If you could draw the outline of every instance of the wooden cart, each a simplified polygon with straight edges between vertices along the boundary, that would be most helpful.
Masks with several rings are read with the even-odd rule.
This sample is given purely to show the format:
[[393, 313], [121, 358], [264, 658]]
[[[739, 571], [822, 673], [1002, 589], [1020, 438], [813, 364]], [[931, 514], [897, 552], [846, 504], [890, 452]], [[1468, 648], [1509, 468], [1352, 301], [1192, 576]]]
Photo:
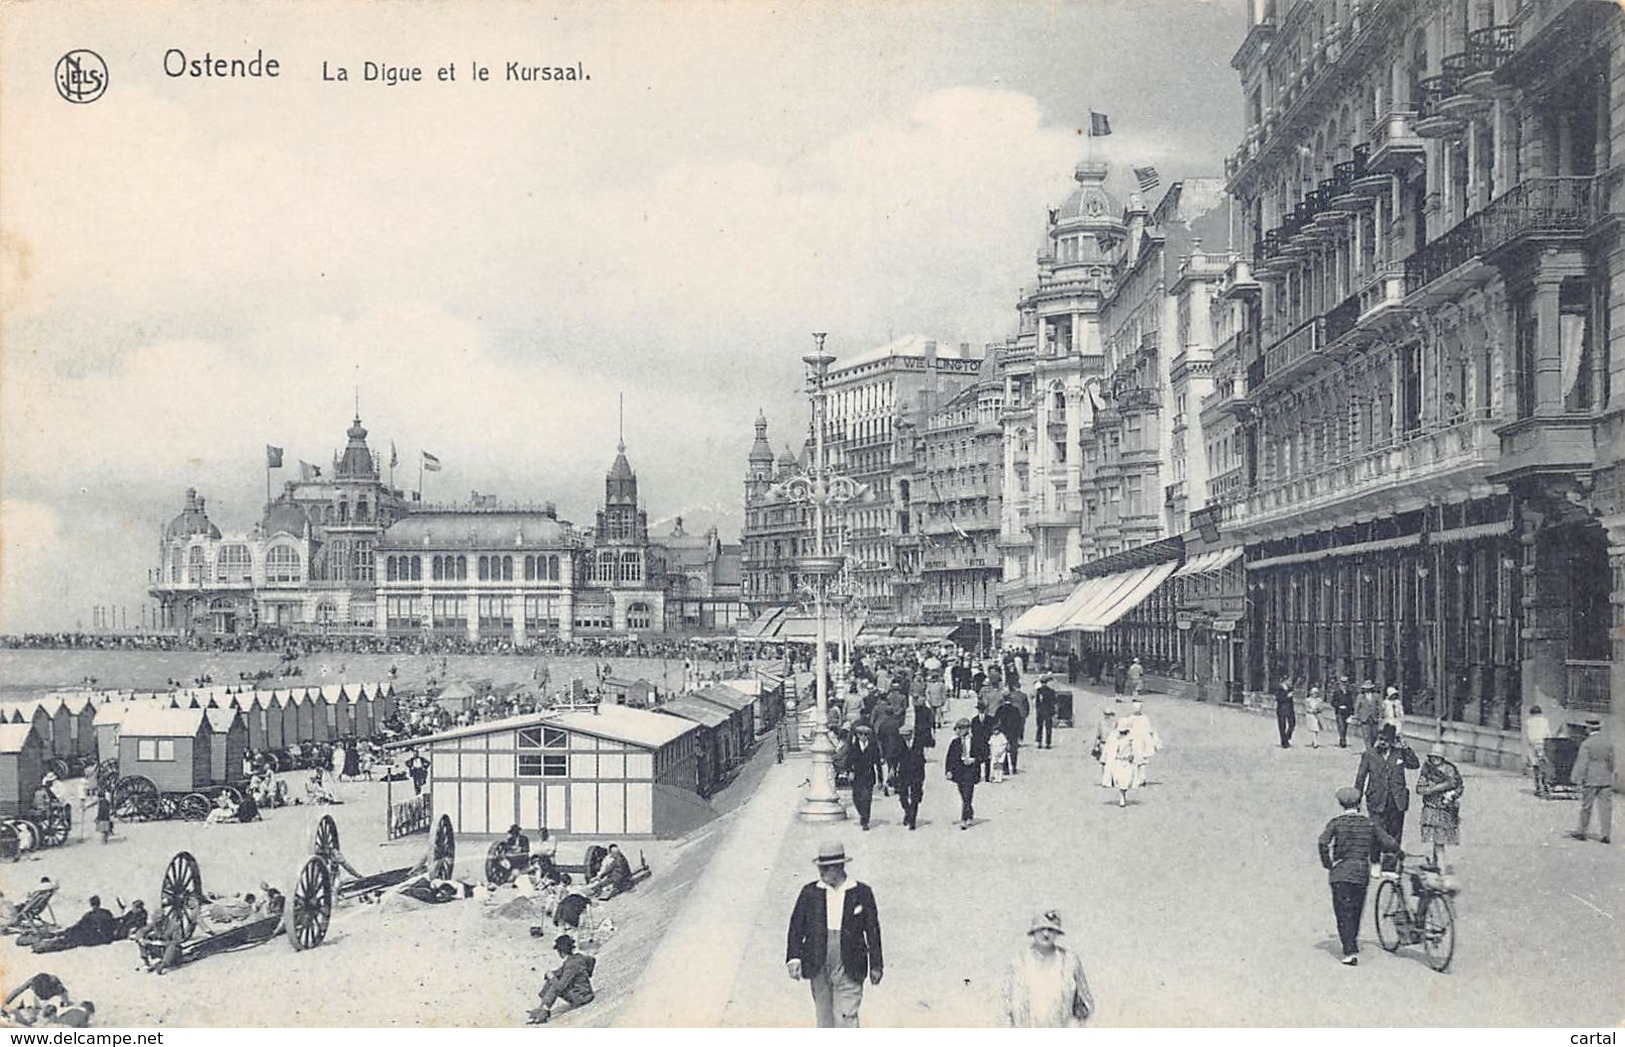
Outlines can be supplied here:
[[311, 856], [323, 863], [333, 881], [336, 897], [343, 899], [355, 898], [398, 886], [420, 872], [440, 881], [450, 879], [455, 867], [455, 833], [449, 815], [442, 814], [438, 820], [426, 857], [418, 864], [340, 881], [340, 840], [338, 827], [332, 816], [323, 814], [312, 833]]
[[[190, 852], [178, 852], [168, 865], [160, 888], [159, 908], [169, 925], [181, 927], [181, 959], [184, 964], [223, 952], [261, 944], [284, 932], [293, 948], [300, 951], [318, 946], [325, 938], [333, 909], [334, 889], [328, 866], [317, 857], [307, 858], [300, 867], [286, 896], [286, 905], [281, 915], [261, 917], [215, 932], [198, 934], [198, 910], [209, 901], [204, 894], [199, 864]], [[143, 953], [162, 952], [168, 942], [142, 942]]]

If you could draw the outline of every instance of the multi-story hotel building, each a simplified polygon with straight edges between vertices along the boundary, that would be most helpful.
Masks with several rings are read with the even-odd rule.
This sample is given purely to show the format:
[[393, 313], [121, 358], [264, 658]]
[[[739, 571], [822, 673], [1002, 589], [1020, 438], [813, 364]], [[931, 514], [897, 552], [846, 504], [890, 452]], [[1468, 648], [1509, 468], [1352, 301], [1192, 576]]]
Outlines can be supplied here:
[[915, 533], [919, 538], [917, 622], [967, 627], [957, 633], [967, 641], [989, 646], [999, 624], [998, 585], [1002, 575], [1000, 535], [1003, 452], [1003, 384], [995, 352], [983, 358], [979, 380], [954, 395], [926, 417], [915, 444], [911, 485]]
[[912, 487], [905, 477], [893, 473], [913, 453], [916, 433], [937, 404], [975, 382], [983, 356], [966, 343], [940, 350], [938, 343], [915, 334], [844, 359], [838, 358], [828, 371], [825, 445], [832, 467], [867, 488], [865, 499], [845, 507], [834, 519], [844, 533], [833, 546], [844, 550], [850, 589], [867, 610], [870, 621], [894, 623], [907, 620], [910, 595], [917, 585], [920, 542], [913, 530]]
[[1338, 0], [1327, 2], [1253, 0], [1247, 34], [1233, 61], [1241, 77], [1248, 127], [1227, 169], [1250, 250], [1227, 279], [1228, 294], [1245, 305], [1234, 384], [1215, 393], [1226, 411], [1239, 407], [1242, 456], [1217, 462], [1225, 541], [1245, 545], [1250, 613], [1249, 684], [1260, 688], [1287, 677], [1321, 684], [1342, 673], [1400, 687], [1415, 720], [1438, 723], [1448, 741], [1483, 760], [1515, 753], [1523, 711], [1538, 703], [1568, 722], [1608, 708], [1621, 674], [1625, 589], [1625, 492], [1616, 340], [1625, 334], [1625, 253], [1619, 239], [1616, 141], [1625, 157], [1625, 80], [1612, 74], [1625, 55], [1625, 17], [1616, 4], [1581, 0]]
[[773, 489], [798, 473], [802, 467], [787, 448], [776, 461], [768, 441], [768, 421], [759, 411], [755, 424], [755, 438], [747, 459], [742, 544], [742, 599], [750, 614], [757, 617], [767, 610], [792, 604], [801, 599], [798, 559], [812, 553], [811, 506], [782, 497]]

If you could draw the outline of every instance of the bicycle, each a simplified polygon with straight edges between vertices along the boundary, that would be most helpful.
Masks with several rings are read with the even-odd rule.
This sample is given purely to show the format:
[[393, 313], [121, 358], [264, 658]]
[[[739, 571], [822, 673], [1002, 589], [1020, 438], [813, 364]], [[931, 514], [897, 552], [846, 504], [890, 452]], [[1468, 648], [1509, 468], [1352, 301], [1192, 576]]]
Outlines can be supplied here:
[[[1435, 971], [1444, 972], [1451, 963], [1456, 945], [1455, 916], [1452, 899], [1457, 889], [1434, 861], [1423, 857], [1407, 855], [1397, 873], [1384, 872], [1375, 898], [1374, 915], [1378, 941], [1387, 952], [1395, 952], [1403, 945], [1422, 944], [1428, 965]], [[1405, 889], [1408, 880], [1411, 891]]]

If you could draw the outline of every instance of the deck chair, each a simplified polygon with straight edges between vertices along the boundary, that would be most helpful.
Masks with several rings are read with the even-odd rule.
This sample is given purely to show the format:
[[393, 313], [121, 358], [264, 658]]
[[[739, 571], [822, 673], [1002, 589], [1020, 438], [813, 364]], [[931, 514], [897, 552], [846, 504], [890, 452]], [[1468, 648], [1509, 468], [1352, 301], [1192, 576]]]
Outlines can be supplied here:
[[0, 934], [32, 933], [36, 935], [56, 933], [59, 928], [50, 902], [58, 889], [58, 884], [34, 889], [18, 906], [14, 917], [0, 928]]

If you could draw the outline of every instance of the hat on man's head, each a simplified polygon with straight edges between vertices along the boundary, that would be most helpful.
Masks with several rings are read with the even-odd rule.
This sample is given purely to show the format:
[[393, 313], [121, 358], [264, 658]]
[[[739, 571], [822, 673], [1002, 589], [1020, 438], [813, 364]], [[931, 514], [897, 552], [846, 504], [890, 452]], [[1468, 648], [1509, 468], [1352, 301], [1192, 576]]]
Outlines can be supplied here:
[[1596, 716], [1586, 718], [1585, 725], [1590, 729], [1600, 729], [1603, 725], [1602, 720]]
[[1034, 916], [1031, 922], [1028, 933], [1032, 934], [1040, 930], [1050, 930], [1061, 935], [1065, 933], [1059, 913], [1055, 910], [1047, 910]]
[[1435, 757], [1444, 758], [1446, 754], [1443, 745], [1439, 743], [1434, 743], [1428, 750], [1426, 755], [1430, 758]]
[[1368, 677], [1361, 685], [1361, 690], [1375, 690], [1376, 686], [1373, 680]]
[[1383, 724], [1379, 733], [1379, 740], [1393, 741], [1397, 739], [1397, 729], [1394, 724]]
[[1390, 696], [1398, 695], [1399, 693], [1397, 687], [1390, 685], [1387, 688], [1385, 693]]
[[825, 841], [820, 844], [818, 853], [814, 861], [820, 867], [836, 865], [844, 865], [848, 860], [843, 844], [838, 841]]
[[873, 729], [867, 722], [859, 722], [854, 725], [854, 730], [860, 733], [872, 733]]
[[1538, 705], [1533, 705], [1530, 710], [1531, 715], [1537, 715], [1542, 713], [1542, 708]]
[[971, 727], [971, 721], [966, 718], [960, 718], [955, 725], [955, 730], [968, 729]]
[[1352, 787], [1346, 786], [1336, 790], [1335, 796], [1340, 805], [1345, 808], [1353, 808], [1358, 806], [1361, 800], [1361, 791]]
[[561, 934], [555, 939], [554, 946], [555, 950], [568, 951], [574, 951], [576, 944], [575, 938], [568, 934]]

